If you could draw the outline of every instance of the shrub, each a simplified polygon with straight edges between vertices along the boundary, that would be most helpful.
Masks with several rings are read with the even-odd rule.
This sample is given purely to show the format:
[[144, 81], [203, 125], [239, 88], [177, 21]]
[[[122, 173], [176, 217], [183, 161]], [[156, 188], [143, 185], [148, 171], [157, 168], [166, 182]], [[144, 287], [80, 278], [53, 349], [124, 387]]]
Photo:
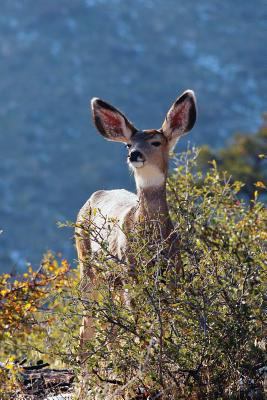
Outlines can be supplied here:
[[241, 190], [241, 194], [249, 199], [253, 199], [255, 189], [264, 194], [266, 199], [267, 171], [267, 112], [263, 116], [263, 123], [262, 125], [255, 134], [247, 134], [241, 133], [235, 134], [228, 146], [216, 151], [212, 150], [208, 145], [202, 147], [198, 159], [198, 166], [202, 169], [207, 169], [209, 161], [216, 160], [218, 167], [220, 171], [227, 171], [231, 175], [233, 180], [239, 180], [245, 183]]
[[[236, 197], [243, 185], [239, 182], [231, 182], [226, 173], [219, 173], [215, 162], [205, 176], [198, 172], [194, 172], [195, 160], [187, 153], [182, 160], [176, 160], [176, 166], [168, 182], [168, 194], [171, 214], [180, 238], [183, 269], [178, 276], [164, 255], [165, 244], [143, 234], [146, 221], [141, 222], [139, 234], [130, 234], [128, 238], [131, 244], [131, 253], [135, 258], [134, 273], [130, 274], [131, 267], [115, 258], [108, 252], [106, 244], [102, 242], [102, 252], [97, 255], [93, 253], [88, 261], [98, 276], [89, 298], [83, 301], [85, 309], [92, 312], [96, 336], [88, 343], [86, 367], [89, 371], [88, 386], [92, 397], [106, 398], [108, 390], [113, 392], [114, 398], [134, 398], [137, 390], [147, 393], [147, 398], [178, 399], [194, 395], [200, 398], [224, 398], [228, 395], [233, 398], [252, 382], [261, 381], [259, 369], [264, 366], [264, 303], [266, 263], [264, 242], [266, 238], [266, 209], [254, 198], [249, 206]], [[90, 226], [92, 236], [97, 227]]]
[[[109, 395], [114, 399], [172, 399], [205, 398], [214, 399], [239, 398], [254, 386], [261, 386], [265, 360], [264, 323], [266, 316], [264, 306], [266, 291], [266, 209], [257, 199], [257, 192], [248, 205], [237, 197], [243, 183], [230, 181], [228, 174], [218, 171], [216, 162], [212, 162], [212, 168], [204, 174], [196, 171], [195, 153], [186, 153], [175, 161], [175, 167], [168, 181], [168, 195], [170, 210], [180, 242], [183, 268], [178, 275], [166, 256], [165, 243], [152, 236], [148, 237], [144, 233], [148, 221], [143, 221], [136, 233], [127, 235], [131, 244], [130, 253], [135, 259], [134, 267], [128, 262], [119, 260], [109, 253], [107, 243], [101, 241], [96, 227], [90, 225], [90, 235], [100, 242], [102, 251], [97, 254], [88, 255], [88, 261], [98, 277], [87, 294], [77, 290], [77, 270], [70, 271], [66, 262], [59, 263], [50, 256], [46, 259], [46, 267], [36, 273], [29, 271], [26, 277], [18, 283], [3, 274], [1, 284], [0, 321], [2, 321], [2, 359], [14, 353], [16, 357], [22, 357], [27, 349], [31, 348], [30, 357], [37, 357], [41, 353], [44, 357], [60, 361], [66, 366], [75, 366], [78, 353], [78, 330], [81, 320], [81, 315], [91, 313], [96, 334], [87, 344], [87, 357], [81, 371], [86, 374], [86, 389], [90, 398], [107, 399]], [[155, 230], [159, 223], [154, 220]]]
[[73, 313], [71, 320], [66, 312], [71, 310], [69, 299], [70, 295], [75, 290], [75, 286], [78, 281], [77, 276], [77, 271], [71, 270], [66, 260], [58, 260], [51, 253], [47, 253], [44, 257], [41, 267], [35, 272], [31, 267], [21, 276], [13, 276], [6, 274], [0, 275], [0, 338], [1, 342], [0, 355], [0, 396], [9, 400], [12, 391], [21, 386], [17, 375], [21, 369], [19, 364], [24, 358], [33, 363], [40, 359], [40, 355], [45, 357], [47, 361], [51, 361], [55, 365], [67, 355], [69, 361], [73, 350], [74, 337], [69, 334], [70, 330], [78, 336], [77, 329], [79, 325], [77, 314]]

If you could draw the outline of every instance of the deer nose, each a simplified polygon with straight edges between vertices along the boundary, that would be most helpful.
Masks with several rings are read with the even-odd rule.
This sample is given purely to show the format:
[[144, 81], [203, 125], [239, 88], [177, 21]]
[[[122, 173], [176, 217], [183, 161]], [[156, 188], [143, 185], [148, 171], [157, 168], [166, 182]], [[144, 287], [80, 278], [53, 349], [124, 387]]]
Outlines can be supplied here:
[[143, 157], [142, 153], [136, 150], [130, 153], [129, 158], [131, 162], [139, 162], [144, 161], [144, 157]]

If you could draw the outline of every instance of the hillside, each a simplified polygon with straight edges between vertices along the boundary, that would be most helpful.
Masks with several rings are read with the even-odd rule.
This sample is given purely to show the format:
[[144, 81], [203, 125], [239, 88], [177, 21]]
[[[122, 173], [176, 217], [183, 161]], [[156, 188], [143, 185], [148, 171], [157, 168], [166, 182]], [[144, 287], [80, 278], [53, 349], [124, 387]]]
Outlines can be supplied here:
[[[92, 191], [104, 187], [131, 187], [125, 162], [125, 154], [119, 145], [104, 143], [93, 128], [88, 111], [88, 100], [94, 96], [102, 97], [125, 111], [139, 128], [158, 127], [174, 98], [185, 88], [193, 88], [198, 95], [199, 113], [198, 124], [188, 139], [197, 144], [207, 143], [214, 147], [221, 146], [231, 134], [237, 131], [254, 131], [266, 106], [264, 96], [267, 91], [266, 68], [264, 61], [267, 8], [264, 0], [255, 2], [206, 0], [197, 3], [192, 0], [185, 2], [174, 0], [159, 1], [86, 0], [51, 2], [31, 0], [2, 0], [0, 22], [0, 92], [0, 149], [1, 153], [0, 210], [0, 227], [3, 231], [0, 248], [0, 272], [14, 267], [23, 268], [26, 260], [37, 264], [47, 247], [60, 252], [70, 258], [74, 256], [70, 231], [57, 229], [56, 222], [75, 218], [77, 211]], [[186, 139], [181, 142], [179, 149], [186, 148]]]

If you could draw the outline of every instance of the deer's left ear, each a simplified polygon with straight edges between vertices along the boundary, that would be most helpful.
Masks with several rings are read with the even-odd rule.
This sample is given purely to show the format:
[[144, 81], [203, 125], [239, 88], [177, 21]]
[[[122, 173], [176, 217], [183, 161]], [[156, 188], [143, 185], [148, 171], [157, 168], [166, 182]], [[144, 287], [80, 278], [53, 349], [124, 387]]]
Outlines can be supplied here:
[[164, 135], [170, 143], [170, 147], [174, 146], [179, 137], [186, 133], [192, 129], [195, 123], [196, 119], [196, 101], [194, 93], [192, 90], [187, 90], [176, 100], [170, 109], [167, 114], [164, 122], [162, 126], [162, 131]]

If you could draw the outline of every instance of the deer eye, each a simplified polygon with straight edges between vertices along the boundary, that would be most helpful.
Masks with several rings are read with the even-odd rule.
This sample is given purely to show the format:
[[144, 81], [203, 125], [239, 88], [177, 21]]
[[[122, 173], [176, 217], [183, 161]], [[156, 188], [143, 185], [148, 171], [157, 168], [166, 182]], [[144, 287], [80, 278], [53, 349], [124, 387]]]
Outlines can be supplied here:
[[156, 147], [160, 146], [161, 144], [161, 142], [151, 142], [152, 145]]
[[126, 146], [125, 144], [126, 148], [130, 149], [132, 145], [130, 144], [126, 144]]

